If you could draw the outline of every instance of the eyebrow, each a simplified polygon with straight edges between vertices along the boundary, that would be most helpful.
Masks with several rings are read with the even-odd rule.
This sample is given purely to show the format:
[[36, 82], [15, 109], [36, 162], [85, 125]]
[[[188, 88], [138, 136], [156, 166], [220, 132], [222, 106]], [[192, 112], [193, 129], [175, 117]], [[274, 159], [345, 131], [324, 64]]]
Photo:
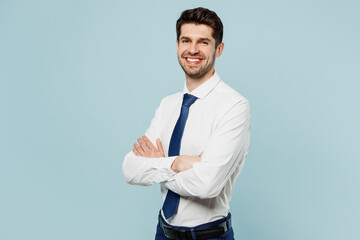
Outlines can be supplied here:
[[[200, 38], [200, 41], [207, 41], [211, 42], [212, 41], [208, 38]], [[179, 39], [190, 39], [190, 37], [184, 36], [183, 36]]]
[[208, 42], [212, 41], [208, 38], [200, 38], [201, 41], [210, 41]]

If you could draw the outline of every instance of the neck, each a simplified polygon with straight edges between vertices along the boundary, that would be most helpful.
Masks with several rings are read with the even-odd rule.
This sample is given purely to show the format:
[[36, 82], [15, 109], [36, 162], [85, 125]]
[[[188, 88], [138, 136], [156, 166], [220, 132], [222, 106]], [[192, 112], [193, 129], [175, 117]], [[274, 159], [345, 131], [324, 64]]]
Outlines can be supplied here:
[[189, 91], [190, 92], [197, 88], [198, 87], [209, 79], [214, 75], [215, 71], [216, 70], [212, 69], [211, 70], [207, 72], [207, 73], [200, 77], [194, 78], [195, 77], [191, 77], [186, 74], [186, 85]]

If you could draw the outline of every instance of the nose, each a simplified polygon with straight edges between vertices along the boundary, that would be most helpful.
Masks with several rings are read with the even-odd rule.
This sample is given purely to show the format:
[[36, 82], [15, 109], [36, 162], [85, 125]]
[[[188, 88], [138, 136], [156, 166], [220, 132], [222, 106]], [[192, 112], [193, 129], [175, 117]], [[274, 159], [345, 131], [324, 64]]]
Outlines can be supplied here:
[[199, 53], [199, 51], [198, 46], [196, 42], [192, 43], [189, 47], [189, 50], [188, 50], [190, 54], [195, 54]]

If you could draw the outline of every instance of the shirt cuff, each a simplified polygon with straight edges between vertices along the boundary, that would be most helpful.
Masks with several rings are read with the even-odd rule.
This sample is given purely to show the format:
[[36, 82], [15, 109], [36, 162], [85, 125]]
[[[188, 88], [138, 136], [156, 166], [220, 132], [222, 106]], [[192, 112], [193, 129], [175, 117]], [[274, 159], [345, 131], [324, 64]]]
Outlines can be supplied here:
[[161, 163], [160, 168], [165, 170], [169, 172], [169, 173], [176, 174], [176, 172], [174, 172], [171, 168], [171, 166], [174, 161], [177, 157], [178, 156], [172, 156], [170, 157], [164, 157], [162, 162], [161, 160]]
[[152, 177], [154, 177], [153, 181], [156, 183], [172, 180], [176, 174], [177, 173], [171, 170], [171, 166], [176, 157], [176, 156], [172, 157], [165, 157], [160, 160], [160, 162], [158, 159], [158, 163], [159, 163], [156, 167], [156, 168], [158, 171], [158, 173], [157, 174]]

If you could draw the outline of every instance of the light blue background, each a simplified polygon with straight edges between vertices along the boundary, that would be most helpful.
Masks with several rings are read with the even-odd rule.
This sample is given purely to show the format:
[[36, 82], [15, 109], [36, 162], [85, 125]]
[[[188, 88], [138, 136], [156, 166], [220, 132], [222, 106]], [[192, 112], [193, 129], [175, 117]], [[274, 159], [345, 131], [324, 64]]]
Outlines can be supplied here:
[[50, 1], [0, 0], [0, 240], [38, 240], [153, 239], [158, 211], [161, 206], [159, 186], [143, 187], [127, 185], [123, 179], [121, 168], [123, 157], [131, 148], [137, 137], [144, 133], [162, 97], [182, 90], [184, 75], [176, 60], [175, 47], [175, 23], [183, 9], [204, 6], [216, 11], [225, 25], [225, 51], [215, 66], [223, 80], [250, 100], [252, 115], [252, 135], [250, 151], [245, 167], [238, 179], [231, 204], [234, 224], [237, 239], [266, 240], [311, 240], [360, 239], [358, 231], [360, 208], [359, 178], [360, 162], [359, 140], [360, 64], [359, 1], [344, 0], [204, 1], [128, 1], [106, 0], [101, 1], [67, 0]]

